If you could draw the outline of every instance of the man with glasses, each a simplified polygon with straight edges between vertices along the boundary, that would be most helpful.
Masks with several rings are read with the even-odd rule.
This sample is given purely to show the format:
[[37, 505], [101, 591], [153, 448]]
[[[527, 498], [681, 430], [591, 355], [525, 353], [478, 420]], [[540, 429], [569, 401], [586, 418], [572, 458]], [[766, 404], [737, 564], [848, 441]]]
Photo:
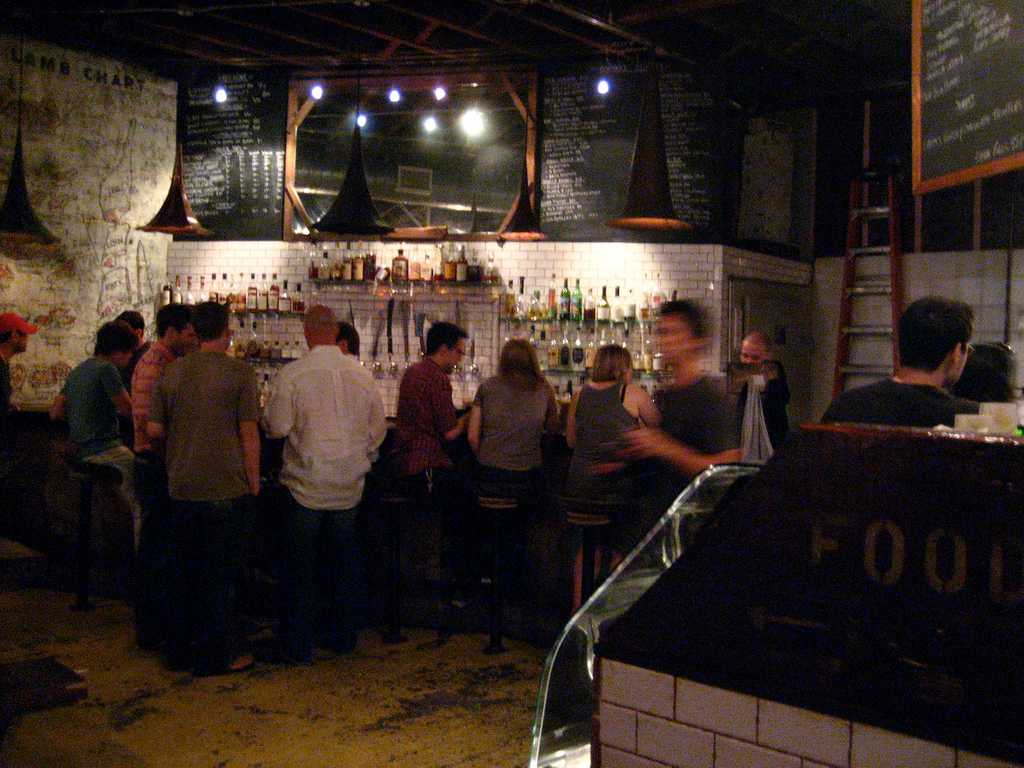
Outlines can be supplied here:
[[899, 321], [899, 363], [892, 377], [872, 384], [846, 391], [834, 400], [822, 418], [823, 422], [850, 422], [930, 428], [940, 424], [953, 427], [956, 413], [977, 414], [980, 403], [952, 396], [947, 390], [959, 380], [972, 347], [969, 343], [973, 328], [973, 310], [966, 303], [940, 297], [926, 297], [914, 302], [907, 307]]
[[467, 529], [472, 523], [471, 507], [472, 497], [466, 473], [457, 470], [451, 454], [456, 440], [465, 432], [467, 416], [458, 417], [454, 406], [450, 375], [466, 353], [466, 331], [451, 323], [439, 322], [432, 325], [427, 335], [425, 359], [407, 369], [400, 384], [396, 423], [395, 448], [392, 457], [393, 472], [422, 490], [442, 515], [444, 532], [442, 563], [454, 581], [449, 597], [457, 607], [464, 602], [463, 592], [472, 591], [476, 548], [472, 546], [473, 537]]

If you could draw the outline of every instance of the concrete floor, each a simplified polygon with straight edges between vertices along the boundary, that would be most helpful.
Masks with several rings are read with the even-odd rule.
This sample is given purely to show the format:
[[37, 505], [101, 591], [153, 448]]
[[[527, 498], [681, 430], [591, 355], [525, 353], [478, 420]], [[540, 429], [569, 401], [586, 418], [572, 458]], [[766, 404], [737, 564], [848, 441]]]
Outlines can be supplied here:
[[38, 588], [0, 592], [0, 664], [51, 655], [86, 677], [89, 696], [79, 703], [19, 716], [8, 729], [0, 751], [1, 768], [93, 767], [144, 768], [195, 766], [223, 768], [398, 768], [519, 768], [527, 762], [533, 711], [544, 651], [515, 641], [506, 641], [509, 653], [490, 657], [480, 653], [487, 639], [480, 635], [458, 635], [438, 647], [434, 631], [407, 629], [408, 643], [385, 647], [376, 631], [363, 631], [356, 653], [341, 658], [325, 653], [312, 667], [284, 667], [263, 663], [247, 673], [203, 679], [164, 670], [157, 655], [140, 651], [132, 644], [131, 611], [122, 601], [97, 600], [97, 610], [84, 614], [68, 611], [72, 596]]

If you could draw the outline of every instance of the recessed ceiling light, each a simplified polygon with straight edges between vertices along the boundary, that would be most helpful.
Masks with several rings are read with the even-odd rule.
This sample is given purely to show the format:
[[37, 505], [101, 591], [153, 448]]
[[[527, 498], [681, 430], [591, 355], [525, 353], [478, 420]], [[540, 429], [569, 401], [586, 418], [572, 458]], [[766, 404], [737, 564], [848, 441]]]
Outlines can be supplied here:
[[323, 86], [316, 84], [311, 87], [309, 94], [315, 100], [319, 100], [323, 97], [324, 91]]
[[433, 94], [436, 101], [441, 101], [445, 99], [447, 95], [447, 91], [444, 87], [439, 85], [433, 89]]
[[356, 119], [357, 125], [361, 128], [366, 126], [367, 122], [367, 117], [365, 114], [359, 113]]
[[388, 100], [392, 103], [397, 103], [401, 100], [402, 96], [400, 91], [396, 88], [392, 88], [388, 94]]
[[228, 99], [228, 94], [226, 88], [221, 85], [217, 85], [214, 90], [214, 100], [218, 103], [223, 103]]
[[602, 78], [597, 82], [596, 89], [599, 95], [606, 95], [610, 89], [610, 85], [608, 79]]
[[428, 133], [432, 133], [436, 131], [438, 127], [438, 124], [436, 118], [432, 116], [427, 116], [422, 123], [423, 129]]

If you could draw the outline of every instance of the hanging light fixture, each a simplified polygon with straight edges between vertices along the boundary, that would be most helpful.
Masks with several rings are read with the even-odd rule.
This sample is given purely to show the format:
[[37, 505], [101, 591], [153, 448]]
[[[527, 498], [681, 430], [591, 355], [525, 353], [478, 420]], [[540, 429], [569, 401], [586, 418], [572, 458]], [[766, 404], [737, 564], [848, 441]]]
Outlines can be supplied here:
[[56, 246], [59, 242], [48, 230], [35, 214], [29, 200], [24, 168], [21, 121], [23, 101], [24, 73], [24, 35], [19, 38], [19, 76], [16, 138], [6, 194], [3, 205], [0, 209], [0, 240], [12, 245]]
[[683, 231], [692, 229], [691, 225], [677, 218], [672, 205], [668, 175], [660, 101], [659, 68], [652, 64], [647, 70], [641, 110], [631, 168], [626, 204], [622, 216], [605, 222], [609, 227], [625, 229], [668, 231]]
[[[314, 224], [315, 234], [319, 237], [342, 235], [382, 235], [392, 232], [393, 228], [380, 222], [369, 191], [362, 157], [361, 138], [361, 130], [357, 120], [353, 129], [351, 149], [348, 168], [339, 192], [327, 213]], [[356, 115], [360, 115], [360, 89], [357, 81], [356, 104]]]
[[521, 172], [521, 180], [519, 193], [513, 206], [502, 222], [498, 232], [498, 241], [535, 241], [547, 239], [540, 229], [539, 219], [531, 201], [530, 188], [525, 152], [524, 150]]
[[201, 225], [193, 213], [183, 182], [183, 151], [180, 142], [176, 148], [176, 153], [170, 186], [166, 197], [159, 211], [147, 225], [137, 228], [143, 231], [164, 233], [174, 235], [184, 235], [207, 236], [213, 233]]

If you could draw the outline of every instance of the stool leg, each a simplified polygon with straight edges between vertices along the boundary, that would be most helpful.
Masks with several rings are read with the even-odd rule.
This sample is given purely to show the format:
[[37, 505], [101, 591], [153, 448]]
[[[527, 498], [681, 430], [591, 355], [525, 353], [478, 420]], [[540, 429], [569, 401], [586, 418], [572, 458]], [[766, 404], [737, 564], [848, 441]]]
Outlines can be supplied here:
[[80, 487], [80, 495], [77, 546], [77, 569], [76, 602], [70, 607], [76, 611], [87, 611], [92, 610], [94, 606], [89, 602], [89, 586], [91, 563], [91, 533], [92, 511], [92, 495], [94, 483], [90, 481], [82, 481]]
[[388, 629], [383, 639], [384, 644], [396, 644], [406, 641], [400, 630], [400, 615], [401, 593], [400, 522], [396, 504], [388, 504], [387, 523], [389, 543], [389, 570], [388, 581], [389, 603], [389, 620]]
[[582, 554], [582, 574], [581, 605], [586, 602], [593, 593], [595, 588], [595, 578], [594, 573], [596, 550], [596, 529], [592, 526], [584, 526], [583, 531]]
[[501, 569], [500, 547], [502, 546], [501, 537], [502, 528], [500, 524], [500, 517], [506, 510], [490, 510], [492, 526], [491, 591], [490, 599], [489, 642], [483, 653], [490, 655], [506, 652], [502, 642], [503, 634], [503, 587]]

